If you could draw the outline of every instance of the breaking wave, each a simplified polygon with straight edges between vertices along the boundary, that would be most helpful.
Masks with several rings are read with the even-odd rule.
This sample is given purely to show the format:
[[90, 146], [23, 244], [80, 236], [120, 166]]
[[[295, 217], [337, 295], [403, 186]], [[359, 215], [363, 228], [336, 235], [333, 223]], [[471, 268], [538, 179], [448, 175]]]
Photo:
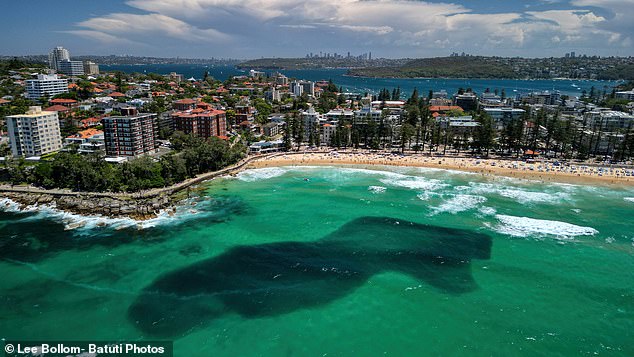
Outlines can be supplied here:
[[139, 229], [145, 229], [163, 225], [178, 223], [198, 216], [202, 212], [191, 205], [191, 201], [175, 207], [170, 210], [162, 210], [156, 217], [146, 220], [138, 220], [123, 217], [119, 218], [96, 215], [81, 215], [57, 209], [54, 205], [33, 205], [23, 206], [7, 198], [4, 198], [0, 200], [0, 211], [15, 213], [29, 213], [29, 215], [19, 219], [19, 221], [26, 222], [48, 219], [63, 224], [65, 230], [75, 230], [79, 232], [102, 228], [108, 228], [117, 230], [130, 228]]
[[485, 202], [487, 199], [482, 196], [478, 196], [462, 194], [454, 195], [454, 196], [440, 205], [432, 209], [434, 214], [442, 213], [445, 212], [449, 213], [454, 214], [472, 209], [477, 207], [481, 203]]
[[516, 237], [553, 237], [559, 239], [571, 239], [577, 236], [589, 236], [597, 234], [597, 230], [591, 227], [585, 227], [558, 221], [536, 219], [525, 217], [520, 217], [505, 215], [496, 215], [497, 220], [501, 223], [493, 229], [500, 233]]

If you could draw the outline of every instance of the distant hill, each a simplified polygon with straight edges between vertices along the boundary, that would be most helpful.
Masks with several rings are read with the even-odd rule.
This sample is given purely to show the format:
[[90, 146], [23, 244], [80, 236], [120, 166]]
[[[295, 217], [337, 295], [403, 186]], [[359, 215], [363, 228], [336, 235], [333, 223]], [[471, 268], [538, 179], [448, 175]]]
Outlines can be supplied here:
[[618, 79], [627, 80], [634, 80], [634, 64], [625, 64], [619, 65], [602, 71], [598, 74], [597, 79], [606, 80], [620, 80]]
[[449, 78], [532, 79], [568, 78], [583, 79], [626, 80], [634, 80], [634, 57], [606, 57], [588, 56], [569, 58], [539, 58], [459, 56], [444, 57], [409, 60], [401, 65], [369, 68], [352, 68], [347, 73], [352, 76], [376, 77], [413, 78], [421, 77], [434, 78], [442, 77]]
[[435, 78], [439, 77], [456, 78], [518, 78], [521, 76], [514, 71], [512, 66], [501, 59], [490, 57], [455, 56], [449, 57], [428, 58], [412, 60], [398, 67], [390, 67], [351, 69], [348, 74], [354, 76], [377, 77], [414, 78], [419, 77]]

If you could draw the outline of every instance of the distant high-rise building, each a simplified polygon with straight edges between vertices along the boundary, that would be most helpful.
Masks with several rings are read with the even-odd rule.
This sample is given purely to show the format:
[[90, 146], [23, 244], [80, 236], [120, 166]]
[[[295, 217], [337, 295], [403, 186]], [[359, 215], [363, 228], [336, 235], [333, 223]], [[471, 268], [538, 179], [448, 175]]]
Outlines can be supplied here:
[[315, 92], [315, 83], [311, 81], [302, 81], [300, 83], [303, 89], [303, 93], [307, 93], [309, 95], [314, 96]]
[[49, 67], [57, 71], [59, 70], [59, 67], [58, 62], [65, 60], [70, 60], [70, 55], [68, 50], [60, 46], [59, 46], [55, 48], [50, 52], [49, 53]]
[[290, 92], [294, 94], [294, 95], [298, 97], [305, 93], [309, 95], [314, 96], [315, 92], [315, 83], [311, 81], [294, 81], [290, 83]]
[[45, 96], [52, 97], [59, 94], [68, 92], [68, 83], [67, 79], [60, 79], [55, 75], [50, 75], [38, 74], [36, 79], [31, 79], [26, 81], [27, 98], [32, 99], [37, 99]]
[[65, 74], [69, 76], [75, 76], [84, 75], [84, 66], [82, 61], [61, 60], [57, 62], [58, 68], [58, 72]]
[[575, 58], [576, 55], [574, 51], [571, 51], [570, 53], [570, 57], [573, 58]]
[[104, 128], [104, 136], [107, 156], [123, 156], [132, 157], [154, 152], [157, 146], [158, 130], [157, 115], [152, 113], [144, 113], [125, 116], [113, 116], [102, 119], [102, 123]]
[[83, 63], [84, 73], [87, 75], [95, 75], [99, 74], [99, 65], [91, 61], [86, 61]]
[[297, 97], [300, 97], [303, 93], [303, 88], [300, 82], [294, 81], [290, 83], [290, 92]]
[[288, 77], [285, 76], [285, 75], [278, 73], [275, 78], [276, 84], [284, 86], [284, 85], [288, 85]]
[[42, 111], [40, 107], [30, 107], [26, 114], [16, 115], [6, 117], [6, 124], [8, 129], [12, 152], [13, 156], [24, 156], [26, 157], [39, 156], [53, 152], [58, 151], [62, 148], [62, 143], [57, 112]]
[[370, 51], [369, 54], [368, 59], [371, 60], [372, 60], [372, 54]]

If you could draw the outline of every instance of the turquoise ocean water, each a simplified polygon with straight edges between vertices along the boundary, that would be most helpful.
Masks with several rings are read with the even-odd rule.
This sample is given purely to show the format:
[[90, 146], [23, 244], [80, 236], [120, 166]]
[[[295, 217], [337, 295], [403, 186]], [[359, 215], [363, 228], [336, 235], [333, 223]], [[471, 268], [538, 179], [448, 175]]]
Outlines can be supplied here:
[[[500, 93], [504, 88], [507, 97], [539, 91], [552, 91], [557, 90], [566, 95], [580, 97], [584, 89], [589, 93], [592, 86], [599, 92], [605, 91], [609, 93], [619, 82], [613, 81], [571, 80], [526, 80], [496, 79], [446, 79], [442, 78], [418, 79], [370, 78], [345, 76], [347, 69], [311, 69], [309, 70], [285, 70], [279, 71], [291, 78], [303, 79], [316, 81], [332, 79], [335, 84], [342, 87], [347, 92], [363, 94], [366, 92], [375, 94], [384, 88], [391, 90], [400, 86], [403, 100], [410, 96], [414, 88], [418, 89], [420, 95], [426, 96], [429, 90], [445, 90], [451, 95], [457, 92], [459, 88], [471, 88], [478, 93], [482, 93], [488, 88], [492, 92], [497, 89]], [[233, 66], [193, 65], [180, 65], [158, 64], [156, 65], [101, 65], [102, 70], [113, 71], [118, 70], [128, 73], [133, 72], [167, 74], [174, 72], [182, 74], [187, 78], [192, 78], [202, 79], [206, 70], [210, 76], [223, 81], [233, 75], [248, 75], [248, 71], [237, 69]], [[270, 74], [275, 71], [266, 71]]]
[[[431, 169], [388, 167], [281, 167], [251, 170], [203, 184], [200, 196], [193, 197], [172, 217], [164, 216], [138, 226], [134, 221], [79, 217], [43, 209], [19, 212], [4, 200], [0, 214], [0, 337], [12, 339], [120, 340], [173, 339], [177, 356], [490, 356], [564, 356], [579, 355], [634, 356], [634, 190], [534, 182]], [[64, 230], [81, 221], [82, 228]]]

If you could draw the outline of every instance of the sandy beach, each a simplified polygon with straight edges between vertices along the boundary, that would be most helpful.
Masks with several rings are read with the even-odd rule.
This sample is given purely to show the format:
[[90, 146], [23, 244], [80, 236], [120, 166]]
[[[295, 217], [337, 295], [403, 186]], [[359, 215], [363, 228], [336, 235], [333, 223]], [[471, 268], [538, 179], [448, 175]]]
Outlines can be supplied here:
[[549, 182], [558, 182], [578, 184], [634, 185], [634, 169], [619, 167], [597, 167], [574, 163], [558, 164], [547, 162], [528, 163], [521, 160], [493, 159], [462, 158], [452, 157], [432, 157], [421, 155], [398, 155], [386, 153], [344, 152], [317, 153], [313, 152], [299, 152], [297, 153], [286, 153], [262, 158], [251, 162], [247, 168], [255, 168], [279, 166], [306, 165], [380, 165], [424, 167], [473, 172], [486, 176], [494, 175]]

